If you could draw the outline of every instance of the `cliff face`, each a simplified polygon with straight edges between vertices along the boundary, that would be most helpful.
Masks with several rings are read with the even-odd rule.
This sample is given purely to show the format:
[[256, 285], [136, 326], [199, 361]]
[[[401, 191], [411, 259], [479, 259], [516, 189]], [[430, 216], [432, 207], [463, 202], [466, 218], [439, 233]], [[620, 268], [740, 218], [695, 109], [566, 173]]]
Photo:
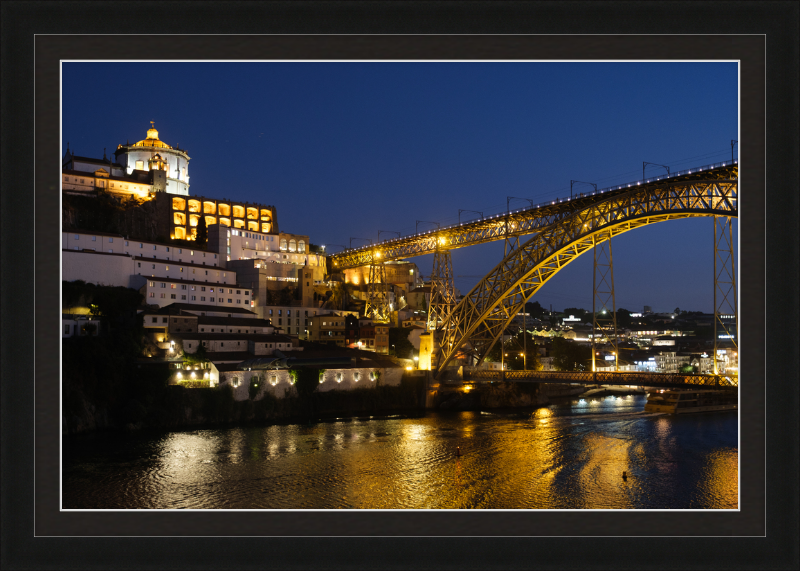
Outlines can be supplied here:
[[[154, 240], [169, 238], [168, 231], [161, 222], [157, 200], [140, 201], [133, 198], [119, 197], [108, 194], [101, 194], [96, 197], [73, 196], [64, 194], [62, 206], [62, 227], [118, 234], [141, 240]], [[166, 230], [167, 236], [163, 235]]]

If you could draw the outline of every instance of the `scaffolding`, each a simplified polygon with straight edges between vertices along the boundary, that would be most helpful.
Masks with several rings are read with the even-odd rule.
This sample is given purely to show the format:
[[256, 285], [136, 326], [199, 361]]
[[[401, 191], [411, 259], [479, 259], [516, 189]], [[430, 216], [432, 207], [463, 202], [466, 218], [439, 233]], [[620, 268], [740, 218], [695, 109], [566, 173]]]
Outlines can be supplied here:
[[718, 363], [722, 345], [733, 344], [734, 353], [738, 358], [737, 313], [737, 298], [733, 244], [733, 218], [729, 216], [714, 216], [714, 340], [713, 371], [715, 375], [721, 373]]
[[593, 274], [593, 302], [592, 307], [593, 313], [592, 336], [592, 372], [597, 372], [596, 359], [597, 353], [596, 342], [598, 335], [602, 335], [611, 346], [614, 359], [614, 370], [618, 372], [619, 362], [619, 356], [616, 315], [614, 281], [613, 274], [613, 260], [611, 242], [611, 235], [602, 233], [593, 236], [594, 269]]

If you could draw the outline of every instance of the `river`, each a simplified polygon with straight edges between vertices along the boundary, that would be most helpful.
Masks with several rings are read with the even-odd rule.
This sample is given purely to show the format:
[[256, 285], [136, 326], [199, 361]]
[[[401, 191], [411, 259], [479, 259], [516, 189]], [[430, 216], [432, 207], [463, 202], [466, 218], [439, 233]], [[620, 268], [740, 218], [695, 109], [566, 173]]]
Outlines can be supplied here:
[[738, 421], [736, 411], [671, 416], [644, 413], [645, 396], [611, 397], [599, 399], [574, 399], [536, 409], [486, 412], [428, 412], [423, 415], [332, 419], [308, 425], [294, 424], [132, 434], [102, 433], [67, 437], [63, 443], [62, 509], [499, 509], [736, 509], [738, 505]]

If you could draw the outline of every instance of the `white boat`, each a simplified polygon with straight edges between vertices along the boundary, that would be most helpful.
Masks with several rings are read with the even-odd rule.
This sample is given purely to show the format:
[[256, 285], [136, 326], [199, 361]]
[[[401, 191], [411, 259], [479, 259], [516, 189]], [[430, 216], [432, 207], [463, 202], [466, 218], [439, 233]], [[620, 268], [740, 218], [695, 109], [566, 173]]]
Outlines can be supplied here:
[[680, 414], [699, 412], [731, 410], [736, 410], [738, 406], [738, 389], [711, 389], [699, 388], [697, 389], [672, 389], [649, 392], [644, 411]]

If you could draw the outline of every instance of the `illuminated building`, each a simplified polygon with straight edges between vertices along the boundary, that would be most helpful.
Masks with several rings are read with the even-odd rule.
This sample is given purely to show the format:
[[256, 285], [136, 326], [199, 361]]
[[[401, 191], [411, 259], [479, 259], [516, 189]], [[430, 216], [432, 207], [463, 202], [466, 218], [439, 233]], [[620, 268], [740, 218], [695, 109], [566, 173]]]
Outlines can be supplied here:
[[189, 181], [188, 166], [190, 158], [185, 149], [174, 147], [160, 140], [158, 131], [151, 125], [146, 138], [133, 144], [117, 145], [114, 163], [104, 155], [102, 160], [79, 156], [68, 148], [62, 160], [62, 192], [73, 195], [94, 196], [101, 192], [133, 197], [141, 203], [155, 201], [155, 214], [148, 215], [155, 227], [155, 235], [167, 236], [171, 239], [194, 240], [200, 220], [204, 218], [208, 226], [213, 224], [250, 231], [278, 234], [275, 206], [198, 196], [189, 196]]
[[159, 139], [158, 133], [151, 120], [151, 127], [147, 132], [147, 137], [133, 144], [118, 145], [115, 154], [116, 162], [125, 169], [125, 173], [129, 176], [136, 171], [161, 171], [165, 173], [166, 182], [164, 191], [168, 193], [189, 196], [189, 184], [188, 165], [190, 158], [186, 151], [169, 145]]

